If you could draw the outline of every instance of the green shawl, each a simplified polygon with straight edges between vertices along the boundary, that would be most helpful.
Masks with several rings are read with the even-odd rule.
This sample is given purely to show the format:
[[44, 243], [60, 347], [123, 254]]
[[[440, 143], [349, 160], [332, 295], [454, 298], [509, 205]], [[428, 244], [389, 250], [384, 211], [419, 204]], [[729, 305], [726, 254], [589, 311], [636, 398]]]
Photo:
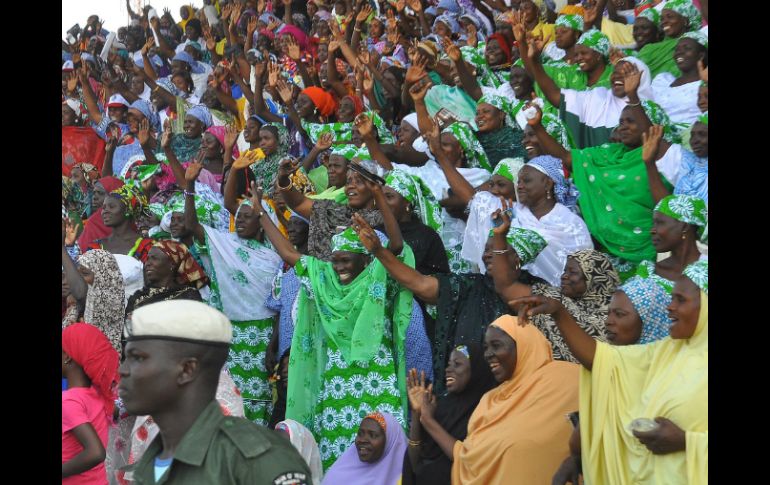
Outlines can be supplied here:
[[[390, 278], [384, 266], [376, 258], [349, 285], [341, 285], [331, 263], [308, 256], [302, 256], [295, 266], [295, 272], [303, 283], [299, 294], [298, 313], [292, 343], [292, 349], [289, 364], [286, 417], [298, 421], [308, 427], [312, 425], [317, 398], [320, 394], [327, 358], [325, 343], [328, 338], [339, 348], [346, 362], [368, 362], [374, 358], [386, 333], [386, 326], [392, 325], [392, 343], [395, 353], [398, 387], [401, 394], [402, 411], [407, 415], [406, 366], [404, 342], [411, 317], [413, 294]], [[414, 267], [414, 256], [410, 247], [405, 244], [399, 259], [410, 267]], [[312, 290], [308, 290], [307, 280]]]
[[680, 38], [673, 38], [665, 37], [662, 41], [645, 45], [638, 53], [637, 57], [647, 65], [650, 69], [651, 79], [653, 79], [659, 74], [663, 72], [669, 72], [678, 78], [681, 74], [679, 69], [674, 60], [674, 51]]
[[592, 235], [609, 253], [637, 264], [643, 260], [655, 260], [656, 254], [650, 236], [654, 203], [648, 183], [646, 168], [641, 156], [643, 148], [630, 149], [622, 144], [605, 144], [595, 147], [572, 150], [573, 179], [580, 192], [579, 204], [582, 216]]

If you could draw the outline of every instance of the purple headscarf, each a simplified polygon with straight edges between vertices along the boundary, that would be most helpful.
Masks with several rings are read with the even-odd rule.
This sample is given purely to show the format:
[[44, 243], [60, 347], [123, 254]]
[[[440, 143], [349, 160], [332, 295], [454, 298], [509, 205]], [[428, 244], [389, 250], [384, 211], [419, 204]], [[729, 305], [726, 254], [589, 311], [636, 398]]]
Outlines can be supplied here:
[[385, 435], [386, 433], [385, 447], [381, 457], [376, 463], [364, 463], [359, 458], [355, 445], [350, 446], [328, 471], [324, 477], [322, 484], [371, 483], [395, 485], [401, 477], [404, 457], [407, 447], [407, 438], [401, 426], [392, 415], [385, 413], [380, 413], [384, 418], [386, 425]]

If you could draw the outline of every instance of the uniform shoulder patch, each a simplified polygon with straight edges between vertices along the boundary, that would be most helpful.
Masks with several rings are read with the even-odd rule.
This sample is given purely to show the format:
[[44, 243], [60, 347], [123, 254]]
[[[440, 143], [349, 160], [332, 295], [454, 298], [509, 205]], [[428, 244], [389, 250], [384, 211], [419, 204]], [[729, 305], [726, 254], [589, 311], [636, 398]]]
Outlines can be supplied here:
[[272, 481], [273, 485], [309, 485], [310, 483], [306, 474], [302, 472], [287, 472], [279, 475]]

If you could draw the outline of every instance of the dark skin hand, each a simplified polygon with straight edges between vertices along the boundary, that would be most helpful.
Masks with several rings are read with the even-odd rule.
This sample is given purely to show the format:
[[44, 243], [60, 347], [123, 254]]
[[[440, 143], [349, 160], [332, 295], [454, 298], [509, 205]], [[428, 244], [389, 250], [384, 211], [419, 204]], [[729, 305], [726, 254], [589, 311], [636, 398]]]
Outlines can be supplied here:
[[[517, 279], [520, 272], [520, 261], [519, 268], [512, 268], [507, 253], [501, 254], [493, 254], [492, 265], [490, 273], [495, 284], [495, 290], [504, 302], [519, 298], [531, 296], [531, 286], [518, 282]], [[493, 244], [492, 249], [500, 251], [511, 250], [506, 238], [511, 222], [510, 216], [505, 210], [512, 206], [512, 201], [506, 201], [501, 196], [501, 201], [503, 205], [502, 210], [497, 210], [493, 215], [493, 219], [502, 221], [500, 225], [493, 228]]]
[[423, 395], [423, 400], [421, 408], [420, 422], [425, 430], [427, 431], [449, 459], [453, 462], [453, 449], [455, 444], [458, 440], [452, 436], [435, 420], [434, 416], [437, 405], [436, 397], [432, 392], [432, 383]]
[[262, 187], [257, 187], [255, 182], [251, 182], [252, 206], [261, 211], [259, 219], [260, 224], [263, 229], [266, 236], [280, 256], [288, 265], [293, 267], [301, 257], [302, 255], [280, 231], [263, 210], [261, 212]]
[[[201, 244], [205, 244], [205, 231], [203, 227], [198, 221], [194, 197], [185, 195], [185, 224], [195, 240]], [[190, 164], [185, 171], [184, 177], [186, 190], [193, 193], [195, 192], [195, 183], [203, 167], [202, 163], [196, 162]]]
[[686, 450], [686, 433], [669, 419], [662, 417], [656, 417], [654, 422], [658, 423], [658, 428], [652, 431], [646, 432], [633, 431], [634, 436], [651, 451], [654, 455], [663, 455]]

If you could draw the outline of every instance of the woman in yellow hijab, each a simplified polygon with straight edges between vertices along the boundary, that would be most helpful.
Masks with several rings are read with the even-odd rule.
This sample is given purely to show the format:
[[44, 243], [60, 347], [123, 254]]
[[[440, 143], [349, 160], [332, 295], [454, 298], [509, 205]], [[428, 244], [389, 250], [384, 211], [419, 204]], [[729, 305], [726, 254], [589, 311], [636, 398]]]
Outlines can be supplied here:
[[573, 428], [564, 416], [578, 407], [579, 368], [576, 364], [553, 361], [551, 347], [548, 341], [536, 327], [518, 325], [516, 317], [504, 315], [489, 325], [484, 338], [484, 356], [499, 386], [484, 395], [470, 418], [467, 437], [463, 441], [455, 440], [436, 424], [429, 411], [424, 404], [420, 422], [452, 460], [452, 485], [549, 485], [560, 464], [569, 454], [568, 440]]
[[181, 21], [176, 24], [182, 29], [182, 32], [185, 32], [185, 27], [188, 21], [194, 18], [194, 8], [190, 5], [183, 5], [180, 10]]
[[708, 478], [708, 261], [699, 261], [687, 267], [675, 284], [668, 309], [672, 324], [669, 337], [644, 345], [615, 346], [595, 341], [582, 330], [557, 301], [539, 297], [520, 298], [509, 303], [513, 306], [526, 311], [526, 317], [545, 313], [552, 314], [572, 353], [582, 364], [580, 387], [580, 424], [583, 471], [586, 483], [601, 484], [707, 484]]

